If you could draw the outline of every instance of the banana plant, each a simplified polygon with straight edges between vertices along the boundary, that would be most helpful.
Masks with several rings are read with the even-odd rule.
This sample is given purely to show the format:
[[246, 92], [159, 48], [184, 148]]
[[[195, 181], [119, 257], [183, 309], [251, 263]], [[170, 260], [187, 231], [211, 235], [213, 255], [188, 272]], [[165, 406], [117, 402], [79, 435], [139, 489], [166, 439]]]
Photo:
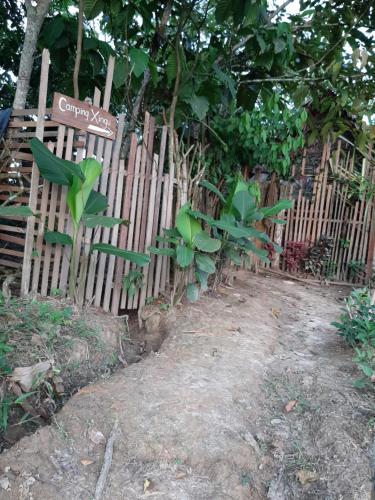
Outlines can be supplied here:
[[[39, 139], [33, 138], [29, 143], [37, 166], [42, 177], [52, 183], [67, 186], [67, 204], [72, 222], [72, 235], [55, 231], [48, 231], [44, 232], [44, 238], [47, 243], [53, 244], [68, 245], [72, 247], [69, 271], [69, 296], [81, 303], [83, 302], [83, 290], [78, 298], [76, 293], [77, 269], [77, 257], [80, 253], [81, 248], [77, 248], [78, 242], [78, 234], [81, 226], [92, 228], [99, 226], [110, 228], [118, 224], [127, 224], [124, 219], [100, 215], [108, 206], [107, 198], [93, 189], [96, 182], [102, 171], [102, 166], [98, 161], [92, 158], [83, 159], [79, 164], [59, 158], [47, 149]], [[121, 249], [109, 244], [101, 243], [91, 244], [90, 252], [98, 251], [117, 256], [130, 261], [140, 266], [146, 265], [150, 260], [148, 255]], [[81, 279], [85, 279], [84, 272]]]
[[207, 231], [203, 230], [201, 224], [190, 213], [190, 206], [187, 204], [180, 209], [177, 215], [175, 228], [164, 230], [165, 236], [158, 236], [157, 240], [168, 245], [162, 248], [150, 247], [149, 252], [160, 255], [166, 255], [173, 258], [178, 266], [182, 271], [181, 275], [175, 280], [175, 284], [172, 302], [176, 303], [180, 300], [184, 290], [186, 277], [192, 269], [194, 279], [187, 284], [186, 291], [187, 297], [189, 301], [194, 301], [198, 299], [200, 290], [207, 290], [208, 275], [215, 273], [216, 267], [215, 259], [211, 258], [209, 254], [213, 254], [217, 253], [221, 246], [221, 242], [217, 239], [211, 237]]
[[[271, 245], [276, 252], [281, 252], [282, 248], [272, 242], [266, 233], [258, 230], [255, 226], [257, 221], [268, 218], [275, 223], [282, 224], [283, 220], [272, 218], [283, 210], [290, 208], [292, 204], [290, 200], [280, 200], [272, 207], [259, 208], [260, 195], [259, 184], [246, 182], [239, 174], [230, 185], [226, 196], [212, 184], [205, 180], [200, 184], [213, 193], [219, 198], [222, 206], [218, 220], [199, 211], [191, 209], [189, 205], [182, 207], [177, 215], [175, 228], [164, 230], [165, 236], [156, 238], [167, 246], [160, 248], [150, 247], [151, 253], [170, 256], [175, 260], [178, 267], [183, 270], [193, 268], [196, 281], [188, 284], [186, 290], [187, 296], [190, 301], [198, 300], [200, 290], [207, 290], [207, 279], [210, 274], [215, 274], [215, 283], [219, 283], [223, 270], [228, 261], [241, 266], [248, 257], [249, 253], [253, 253], [264, 262], [269, 262], [268, 255], [270, 251], [261, 247], [265, 244]], [[179, 279], [178, 287], [185, 286], [185, 280]], [[202, 222], [207, 226], [207, 231], [202, 228]], [[256, 241], [261, 242], [258, 247]], [[213, 254], [214, 258], [208, 254]]]
[[[285, 224], [284, 220], [274, 218], [280, 211], [291, 208], [292, 204], [291, 200], [283, 199], [278, 201], [274, 206], [259, 208], [259, 188], [252, 182], [246, 182], [239, 174], [231, 184], [226, 197], [212, 184], [205, 180], [200, 184], [220, 198], [222, 207], [218, 221], [197, 211], [190, 211], [190, 215], [196, 218], [205, 220], [212, 229], [214, 236], [222, 241], [220, 261], [224, 264], [228, 260], [237, 265], [241, 265], [251, 252], [264, 262], [269, 263], [268, 255], [269, 251], [261, 247], [265, 244], [271, 245], [276, 253], [282, 253], [282, 248], [278, 245], [273, 243], [268, 235], [255, 227], [256, 222], [264, 219], [268, 219], [277, 224]], [[256, 241], [260, 242], [260, 247], [256, 245]]]

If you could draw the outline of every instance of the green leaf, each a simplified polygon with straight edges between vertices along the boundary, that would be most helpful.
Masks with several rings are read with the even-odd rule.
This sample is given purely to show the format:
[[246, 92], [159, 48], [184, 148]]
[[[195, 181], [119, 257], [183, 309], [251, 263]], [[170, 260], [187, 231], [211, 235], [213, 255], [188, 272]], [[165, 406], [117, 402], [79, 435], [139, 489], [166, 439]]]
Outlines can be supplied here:
[[256, 37], [260, 50], [261, 55], [263, 53], [264, 53], [267, 48], [267, 44], [264, 39], [261, 35], [256, 35]]
[[282, 225], [286, 225], [287, 224], [287, 220], [283, 219], [271, 218], [270, 221], [276, 224]]
[[280, 38], [277, 38], [273, 40], [275, 54], [277, 54], [281, 52], [285, 49], [286, 45], [285, 41], [284, 40]]
[[242, 259], [240, 253], [235, 250], [234, 248], [230, 247], [228, 249], [226, 253], [231, 262], [233, 262], [235, 265], [240, 266], [242, 265]]
[[98, 16], [102, 11], [104, 7], [104, 3], [103, 0], [83, 0], [83, 4], [84, 10], [85, 15], [88, 20], [91, 20]]
[[67, 197], [67, 203], [74, 224], [77, 228], [84, 212], [85, 206], [90, 196], [93, 187], [102, 170], [101, 164], [96, 160], [92, 158], [88, 158], [78, 163], [84, 177], [84, 181], [82, 184], [81, 180], [76, 177], [73, 178], [73, 182], [68, 190]]
[[114, 68], [113, 81], [114, 87], [117, 89], [124, 85], [127, 75], [127, 71], [128, 65], [126, 61], [122, 58], [121, 59], [117, 58], [116, 57], [115, 70]]
[[59, 15], [54, 18], [48, 19], [43, 28], [42, 35], [44, 43], [46, 48], [51, 49], [55, 43], [57, 39], [61, 36], [64, 30], [64, 16]]
[[56, 231], [45, 231], [44, 235], [44, 239], [47, 243], [51, 244], [72, 245], [73, 243], [72, 238], [67, 234]]
[[174, 79], [176, 78], [177, 70], [177, 63], [175, 51], [174, 49], [169, 55], [167, 59], [166, 73], [167, 75], [168, 84], [171, 84]]
[[190, 302], [194, 302], [198, 300], [199, 298], [199, 290], [198, 288], [195, 284], [191, 283], [187, 285], [186, 293], [188, 301]]
[[169, 237], [156, 236], [156, 241], [163, 243], [171, 244], [175, 245], [179, 243], [179, 239], [181, 238]]
[[224, 197], [220, 191], [213, 184], [206, 180], [204, 180], [200, 182], [200, 186], [201, 186], [207, 189], [219, 197], [220, 201], [224, 204], [226, 203], [226, 201]]
[[128, 224], [128, 221], [124, 220], [124, 219], [105, 216], [87, 214], [83, 214], [82, 221], [86, 227], [93, 228], [97, 226], [102, 226], [107, 228], [111, 228], [116, 225], [121, 224]]
[[138, 48], [131, 48], [129, 52], [130, 59], [132, 70], [135, 76], [138, 77], [142, 75], [148, 66], [149, 61], [149, 57], [147, 53], [143, 50]]
[[175, 257], [175, 250], [171, 248], [159, 248], [152, 246], [151, 245], [148, 249], [149, 252], [156, 255], [160, 255], [164, 256]]
[[208, 223], [209, 224], [211, 224], [214, 220], [212, 217], [205, 214], [199, 211], [194, 210], [190, 209], [188, 209], [185, 211], [195, 219], [201, 219]]
[[194, 239], [194, 245], [200, 250], [206, 252], [211, 253], [215, 252], [219, 250], [221, 246], [221, 244], [220, 240], [212, 238], [209, 235], [206, 231], [202, 231], [198, 233], [197, 233]]
[[235, 238], [241, 238], [258, 237], [261, 233], [254, 228], [246, 227], [241, 227], [235, 226], [231, 224], [224, 220], [217, 220], [219, 221], [214, 221], [213, 225], [224, 231], [228, 232], [232, 236]]
[[176, 220], [176, 226], [179, 232], [184, 240], [188, 245], [192, 246], [196, 234], [202, 231], [201, 225], [191, 216], [187, 212], [188, 206], [181, 208], [178, 213]]
[[116, 256], [124, 259], [134, 263], [140, 266], [144, 266], [150, 262], [150, 257], [145, 254], [121, 249], [109, 244], [101, 243], [97, 243], [92, 245], [90, 251], [92, 252], [96, 250], [97, 251]]
[[207, 98], [203, 96], [201, 96], [193, 95], [189, 100], [190, 105], [194, 114], [198, 117], [199, 120], [203, 120], [207, 113], [209, 108], [209, 102]]
[[233, 207], [237, 210], [240, 215], [242, 222], [246, 219], [249, 213], [256, 208], [256, 205], [253, 197], [249, 193], [248, 191], [242, 191], [242, 190], [235, 193], [233, 197], [232, 202]]
[[85, 178], [80, 166], [72, 162], [58, 158], [37, 138], [33, 138], [30, 142], [30, 147], [39, 170], [42, 176], [49, 181], [56, 184], [69, 186], [72, 185], [74, 179], [78, 178], [80, 181], [84, 182]]
[[34, 214], [28, 206], [0, 206], [0, 217], [26, 217], [31, 216]]
[[21, 394], [18, 398], [16, 398], [14, 402], [15, 404], [19, 404], [25, 400], [29, 397], [35, 394], [35, 391], [31, 392], [29, 392]]
[[197, 269], [195, 272], [195, 274], [196, 278], [199, 283], [202, 290], [205, 291], [208, 289], [208, 278], [209, 274], [201, 270], [202, 269]]
[[216, 21], [220, 24], [227, 20], [230, 15], [231, 15], [233, 3], [232, 0], [219, 0], [216, 7], [215, 11], [215, 15]]
[[84, 214], [96, 214], [101, 212], [105, 210], [108, 206], [108, 201], [106, 197], [107, 196], [102, 195], [102, 194], [92, 190], [89, 196], [84, 209]]
[[293, 204], [292, 200], [282, 199], [284, 200], [279, 200], [276, 204], [271, 207], [264, 207], [259, 210], [263, 215], [265, 217], [271, 217], [286, 209], [290, 209], [293, 205]]
[[183, 245], [179, 245], [176, 249], [176, 253], [177, 261], [178, 265], [183, 268], [188, 267], [193, 261], [194, 257], [194, 253], [192, 249], [188, 247]]
[[215, 273], [216, 269], [215, 262], [209, 256], [198, 253], [196, 253], [195, 256], [195, 260], [198, 268], [202, 271], [208, 274], [212, 274]]

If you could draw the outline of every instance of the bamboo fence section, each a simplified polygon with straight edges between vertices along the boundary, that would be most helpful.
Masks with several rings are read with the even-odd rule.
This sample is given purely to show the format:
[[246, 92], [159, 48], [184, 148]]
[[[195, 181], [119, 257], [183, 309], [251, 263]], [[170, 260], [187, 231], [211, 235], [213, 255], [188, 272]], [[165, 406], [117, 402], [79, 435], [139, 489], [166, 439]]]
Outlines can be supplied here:
[[[159, 256], [151, 256], [150, 264], [143, 268], [143, 286], [134, 297], [129, 297], [123, 289], [123, 277], [136, 267], [120, 258], [102, 253], [94, 252], [89, 255], [88, 251], [92, 243], [109, 243], [120, 248], [148, 253], [149, 245], [162, 246], [155, 239], [172, 218], [172, 202], [174, 178], [168, 174], [165, 164], [167, 141], [167, 127], [156, 128], [154, 118], [146, 112], [140, 145], [136, 134], [131, 134], [129, 158], [123, 159], [121, 153], [125, 116], [119, 115], [118, 120], [117, 135], [114, 141], [83, 132], [51, 121], [49, 117], [51, 110], [46, 108], [48, 81], [49, 54], [46, 49], [43, 53], [38, 109], [18, 110], [13, 112], [4, 144], [0, 153], [6, 148], [10, 162], [1, 170], [0, 201], [9, 201], [9, 195], [13, 204], [28, 204], [37, 215], [24, 220], [20, 218], [1, 218], [0, 223], [0, 265], [21, 273], [21, 294], [31, 293], [46, 296], [58, 291], [66, 295], [69, 266], [70, 247], [46, 244], [43, 238], [46, 229], [69, 233], [72, 227], [66, 204], [66, 187], [54, 185], [40, 178], [29, 147], [29, 140], [33, 137], [39, 137], [58, 157], [78, 162], [86, 157], [94, 156], [103, 165], [103, 171], [95, 188], [108, 198], [108, 207], [104, 215], [125, 218], [128, 224], [109, 228], [84, 229], [79, 236], [79, 263], [77, 271], [79, 287], [86, 301], [116, 315], [122, 310], [142, 308], [148, 297], [156, 297], [166, 288], [169, 259]], [[114, 64], [114, 60], [110, 57], [102, 105], [103, 109], [109, 110]], [[93, 104], [100, 107], [101, 92], [95, 88]]]
[[[363, 178], [373, 183], [375, 178], [375, 163], [371, 148], [364, 157], [346, 138], [340, 138], [334, 146], [327, 144], [323, 145], [320, 164], [314, 176], [312, 196], [308, 196], [303, 192], [303, 188], [298, 190], [298, 194], [293, 197], [291, 187], [288, 196], [294, 200], [294, 207], [286, 213], [286, 222], [283, 238], [283, 247], [292, 242], [306, 243], [313, 246], [323, 236], [331, 239], [333, 247], [330, 263], [332, 267], [330, 279], [346, 282], [363, 283], [373, 272], [374, 261], [375, 231], [374, 225], [375, 213], [375, 200], [364, 190], [361, 196], [353, 196], [349, 189], [348, 181], [353, 173], [361, 171]], [[285, 261], [281, 263], [282, 269], [287, 270]]]

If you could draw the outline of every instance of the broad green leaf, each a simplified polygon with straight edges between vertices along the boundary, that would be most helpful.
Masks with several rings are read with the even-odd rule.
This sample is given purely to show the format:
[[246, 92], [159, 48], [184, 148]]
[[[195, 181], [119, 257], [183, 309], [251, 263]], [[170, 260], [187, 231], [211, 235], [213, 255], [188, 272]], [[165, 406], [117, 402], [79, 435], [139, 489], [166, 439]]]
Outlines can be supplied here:
[[82, 182], [84, 182], [85, 178], [80, 166], [72, 162], [58, 158], [37, 138], [33, 138], [30, 142], [30, 147], [41, 175], [47, 180], [55, 184], [71, 186], [74, 179], [78, 179]]
[[206, 180], [204, 180], [200, 182], [200, 184], [201, 186], [207, 189], [219, 197], [220, 201], [224, 204], [226, 203], [226, 201], [224, 197], [220, 191], [213, 184]]
[[197, 233], [194, 239], [194, 244], [199, 250], [210, 253], [215, 252], [219, 250], [221, 246], [221, 244], [220, 240], [212, 238], [209, 235], [206, 231], [202, 231], [198, 233]]
[[72, 238], [67, 234], [56, 231], [45, 231], [44, 236], [45, 241], [50, 244], [72, 245], [73, 243]]
[[123, 224], [127, 225], [129, 222], [123, 219], [105, 216], [87, 214], [83, 214], [82, 221], [86, 227], [93, 228], [97, 226], [101, 226], [109, 228], [119, 224]]
[[92, 158], [87, 158], [79, 163], [79, 166], [83, 174], [85, 179], [83, 183], [76, 176], [73, 180], [72, 184], [68, 190], [67, 197], [67, 203], [74, 224], [77, 228], [84, 212], [85, 206], [90, 196], [93, 187], [102, 170], [101, 164], [96, 160]]
[[102, 11], [104, 7], [104, 3], [103, 0], [83, 0], [83, 4], [84, 10], [85, 15], [88, 20], [91, 20], [98, 16]]
[[0, 217], [26, 217], [31, 216], [34, 214], [28, 206], [0, 206]]
[[254, 228], [246, 227], [238, 227], [223, 220], [217, 220], [219, 221], [214, 221], [213, 225], [224, 231], [228, 232], [232, 236], [235, 238], [241, 238], [258, 237], [261, 233]]
[[170, 237], [166, 237], [158, 236], [154, 239], [156, 239], [156, 241], [163, 243], [171, 244], [175, 245], [179, 243], [180, 238]]
[[147, 53], [143, 50], [138, 48], [131, 48], [129, 52], [130, 60], [133, 73], [137, 77], [141, 76], [145, 70], [148, 66], [149, 61], [149, 57]]
[[134, 263], [140, 266], [144, 266], [150, 262], [150, 257], [145, 254], [121, 249], [109, 244], [101, 243], [98, 243], [91, 245], [90, 252], [97, 251], [116, 256], [124, 259]]
[[166, 236], [171, 237], [181, 238], [181, 236], [177, 228], [169, 228], [171, 229], [164, 228], [163, 231], [164, 232]]
[[292, 200], [282, 199], [284, 200], [279, 200], [276, 204], [271, 207], [264, 207], [259, 210], [263, 215], [265, 217], [272, 217], [282, 211], [282, 210], [289, 209], [293, 206], [293, 204]]
[[191, 209], [187, 209], [186, 212], [194, 218], [197, 219], [201, 219], [203, 220], [209, 224], [211, 224], [214, 220], [213, 218], [199, 211], [193, 210]]
[[231, 76], [223, 72], [215, 62], [213, 66], [214, 71], [219, 81], [223, 83], [229, 90], [233, 99], [235, 98], [236, 94], [235, 82]]
[[249, 213], [256, 208], [256, 205], [253, 197], [249, 193], [248, 191], [242, 190], [235, 193], [232, 200], [232, 205], [238, 212], [242, 221], [243, 221], [247, 218]]
[[44, 44], [43, 44], [46, 48], [51, 49], [55, 43], [57, 39], [61, 36], [64, 30], [65, 23], [64, 21], [64, 17], [60, 15], [53, 18], [48, 19], [44, 25], [43, 30], [41, 35], [43, 39]]
[[194, 302], [198, 300], [199, 298], [199, 290], [198, 288], [195, 284], [191, 283], [187, 285], [186, 293], [188, 301], [190, 302]]
[[270, 221], [276, 224], [282, 225], [286, 225], [287, 224], [287, 220], [283, 219], [271, 218]]
[[164, 256], [175, 257], [175, 255], [176, 253], [174, 249], [170, 248], [159, 248], [152, 246], [151, 245], [148, 249], [149, 252], [156, 255], [160, 255]]
[[233, 248], [231, 247], [230, 246], [226, 252], [226, 253], [229, 259], [236, 265], [241, 266], [242, 264], [242, 259], [240, 254]]
[[268, 251], [264, 249], [259, 248], [254, 244], [251, 242], [249, 242], [249, 247], [252, 253], [256, 255], [256, 256], [260, 258], [260, 260], [266, 263], [270, 263], [268, 256]]
[[191, 216], [187, 212], [187, 207], [182, 207], [179, 212], [176, 218], [176, 226], [183, 239], [188, 245], [192, 246], [195, 237], [198, 232], [202, 231], [201, 225]]
[[195, 255], [195, 261], [197, 265], [198, 268], [208, 274], [214, 274], [216, 269], [214, 260], [209, 257], [209, 256], [197, 253]]
[[84, 213], [87, 214], [97, 214], [105, 210], [108, 206], [108, 201], [106, 197], [102, 194], [98, 192], [92, 190], [89, 196], [84, 209]]
[[180, 267], [184, 268], [189, 266], [193, 261], [194, 257], [194, 253], [192, 249], [184, 245], [181, 245], [176, 248], [176, 252], [177, 262]]
[[115, 68], [114, 70], [113, 79], [113, 83], [116, 89], [117, 89], [124, 85], [127, 75], [128, 64], [127, 63], [123, 58], [116, 58]]
[[199, 283], [202, 290], [205, 291], [208, 289], [208, 278], [209, 274], [201, 270], [202, 269], [197, 269], [195, 272], [195, 274], [196, 278]]
[[241, 174], [238, 174], [235, 178], [233, 182], [231, 184], [231, 188], [226, 200], [225, 206], [223, 209], [223, 213], [232, 214], [236, 214], [233, 210], [233, 201], [234, 197], [238, 192], [245, 191], [247, 192], [249, 188], [248, 184], [245, 182]]
[[198, 118], [199, 120], [203, 120], [207, 113], [209, 108], [209, 103], [208, 99], [204, 96], [199, 96], [195, 95], [190, 98], [189, 102], [193, 112]]

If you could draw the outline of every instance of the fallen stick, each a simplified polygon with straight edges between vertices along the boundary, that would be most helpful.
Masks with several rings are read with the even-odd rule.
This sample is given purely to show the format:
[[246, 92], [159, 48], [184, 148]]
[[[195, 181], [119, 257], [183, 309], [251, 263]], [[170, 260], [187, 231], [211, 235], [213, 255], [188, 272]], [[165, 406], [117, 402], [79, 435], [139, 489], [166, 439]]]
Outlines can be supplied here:
[[94, 500], [101, 500], [104, 489], [109, 471], [112, 461], [113, 452], [113, 448], [117, 433], [118, 427], [118, 421], [116, 420], [109, 437], [107, 442], [104, 456], [103, 463], [100, 474], [96, 486]]
[[284, 278], [301, 282], [308, 284], [317, 285], [327, 285], [342, 286], [346, 286], [354, 288], [355, 284], [351, 283], [334, 281], [324, 280], [324, 281], [313, 279], [303, 278], [289, 274], [285, 272], [272, 269], [260, 269], [261, 273], [265, 274], [270, 273]]

